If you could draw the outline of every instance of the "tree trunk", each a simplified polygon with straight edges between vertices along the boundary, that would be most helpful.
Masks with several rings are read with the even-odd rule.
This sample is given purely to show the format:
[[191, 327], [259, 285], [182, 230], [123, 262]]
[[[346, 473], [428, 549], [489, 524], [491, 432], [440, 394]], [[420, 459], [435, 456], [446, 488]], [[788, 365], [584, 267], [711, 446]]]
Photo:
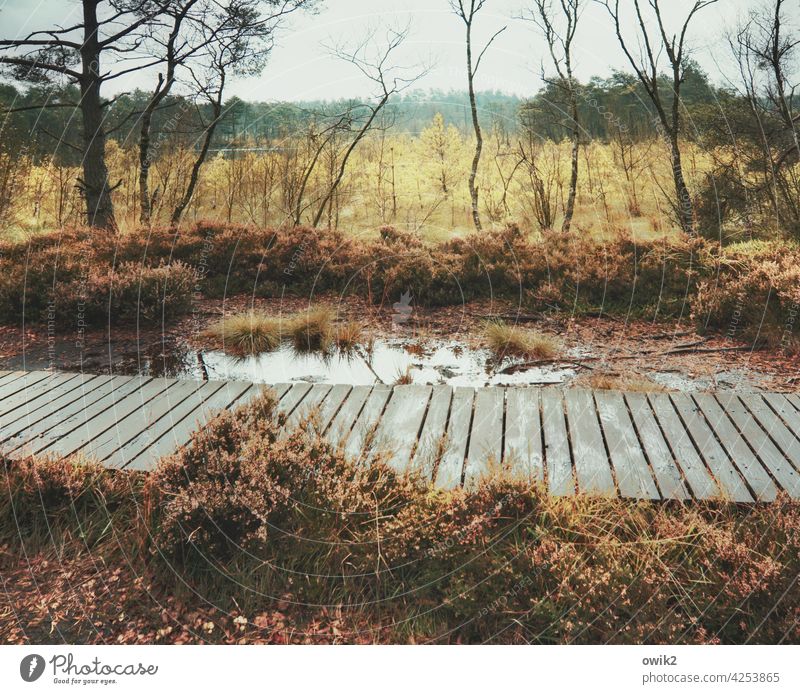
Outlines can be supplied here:
[[562, 224], [562, 233], [569, 233], [574, 212], [577, 187], [578, 175], [580, 132], [578, 125], [578, 110], [577, 101], [574, 93], [570, 95], [571, 101], [571, 115], [574, 126], [572, 133], [571, 170], [567, 202], [565, 208], [565, 215]]
[[98, 37], [97, 0], [84, 0], [83, 4], [85, 31], [85, 39], [81, 48], [82, 72], [80, 80], [81, 106], [84, 145], [82, 186], [86, 204], [87, 222], [90, 226], [112, 231], [117, 230], [105, 156], [105, 132], [103, 128], [103, 106], [100, 94], [102, 79], [100, 75], [100, 60], [101, 48]]
[[208, 153], [215, 129], [220, 119], [222, 111], [222, 107], [221, 96], [222, 92], [220, 89], [220, 98], [217, 102], [212, 104], [213, 108], [214, 118], [206, 130], [205, 138], [203, 144], [199, 153], [193, 164], [189, 182], [186, 190], [183, 196], [173, 212], [171, 219], [171, 226], [177, 226], [186, 208], [190, 203], [199, 178], [199, 173]]
[[472, 121], [476, 139], [476, 145], [468, 181], [471, 203], [473, 223], [477, 231], [482, 230], [479, 208], [479, 195], [476, 182], [483, 144], [482, 134], [478, 117], [474, 84], [474, 78], [472, 62], [471, 28], [468, 24], [466, 45], [467, 51], [468, 85], [469, 97]]
[[670, 140], [671, 157], [673, 173], [674, 184], [676, 192], [676, 211], [679, 223], [683, 231], [689, 234], [694, 234], [694, 211], [690, 193], [684, 179], [682, 168], [681, 155], [677, 135], [673, 134]]
[[139, 157], [140, 161], [139, 182], [140, 214], [139, 220], [142, 225], [149, 226], [151, 219], [151, 197], [149, 189], [149, 171], [151, 162], [149, 153], [150, 141], [150, 132], [152, 112], [155, 106], [152, 100], [143, 114], [140, 136], [139, 147]]

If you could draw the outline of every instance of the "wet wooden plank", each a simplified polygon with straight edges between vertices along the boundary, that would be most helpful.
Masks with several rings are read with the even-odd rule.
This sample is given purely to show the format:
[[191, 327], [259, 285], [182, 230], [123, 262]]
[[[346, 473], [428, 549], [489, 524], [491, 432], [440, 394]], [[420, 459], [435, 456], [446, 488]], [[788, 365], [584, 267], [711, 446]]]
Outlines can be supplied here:
[[776, 393], [762, 393], [761, 396], [776, 413], [796, 437], [800, 438], [800, 413], [789, 401], [785, 395]]
[[311, 383], [294, 383], [291, 387], [280, 399], [277, 409], [278, 413], [285, 414], [288, 418], [294, 410], [302, 401], [312, 388]]
[[331, 421], [326, 434], [328, 439], [335, 445], [343, 444], [347, 439], [374, 386], [356, 386], [351, 389], [348, 396], [336, 414]]
[[[203, 402], [226, 384], [218, 381], [198, 382], [191, 381], [186, 384], [187, 388], [159, 399], [153, 406], [142, 408], [141, 414], [133, 415], [146, 423], [142, 429], [122, 425], [111, 430], [105, 440], [94, 445], [91, 453], [110, 467], [123, 467], [159, 439], [202, 406]], [[176, 394], [184, 396], [180, 402], [175, 402], [174, 398]]]
[[502, 461], [503, 427], [505, 393], [503, 388], [496, 387], [478, 388], [475, 398], [473, 418], [463, 482], [468, 485], [475, 484], [494, 469], [499, 470]]
[[24, 407], [32, 407], [37, 399], [46, 397], [49, 392], [70, 381], [78, 382], [79, 374], [75, 373], [65, 373], [53, 372], [46, 378], [26, 387], [14, 394], [0, 401], [0, 416], [10, 413]]
[[[99, 405], [93, 409], [88, 407], [83, 413], [79, 425], [69, 432], [57, 438], [42, 448], [37, 448], [36, 453], [57, 453], [61, 455], [68, 455], [91, 446], [92, 442], [119, 423], [125, 420], [132, 414], [157, 398], [166, 396], [166, 392], [180, 383], [175, 380], [159, 378], [142, 382], [140, 387], [124, 395], [115, 393], [102, 411]], [[140, 422], [129, 422], [134, 426], [139, 426]], [[147, 427], [145, 422], [142, 426]]]
[[320, 407], [317, 421], [318, 431], [323, 434], [328, 428], [331, 422], [351, 392], [352, 388], [349, 384], [334, 385]]
[[306, 395], [288, 418], [285, 426], [290, 429], [295, 427], [310, 416], [318, 413], [318, 408], [331, 390], [331, 385], [327, 384], [314, 384]]
[[800, 498], [800, 474], [783, 455], [737, 396], [733, 393], [718, 393], [716, 397], [722, 407], [761, 460], [781, 486], [792, 498]]
[[244, 381], [231, 381], [226, 383], [202, 401], [191, 413], [167, 429], [166, 433], [151, 443], [135, 456], [127, 458], [126, 469], [152, 470], [161, 458], [175, 452], [189, 443], [193, 434], [207, 424], [217, 414], [222, 410], [234, 408], [262, 392], [258, 386]]
[[100, 377], [78, 374], [72, 374], [73, 378], [65, 379], [60, 383], [51, 385], [45, 392], [21, 403], [12, 410], [0, 416], [0, 432], [21, 418], [31, 416], [42, 408], [55, 402], [64, 395], [77, 390], [80, 394], [80, 388], [89, 381]]
[[20, 372], [20, 377], [12, 379], [7, 382], [0, 382], [0, 406], [7, 399], [16, 394], [22, 392], [40, 382], [52, 376], [54, 372], [44, 371], [36, 371], [32, 372]]
[[513, 477], [544, 482], [544, 458], [542, 441], [539, 388], [507, 388], [506, 399], [506, 416], [504, 452], [503, 457], [504, 465]]
[[27, 454], [33, 450], [28, 444], [36, 442], [37, 446], [46, 442], [51, 442], [73, 430], [89, 417], [104, 411], [113, 403], [112, 397], [119, 399], [151, 379], [139, 377], [115, 376], [107, 378], [95, 388], [92, 381], [80, 388], [80, 393], [71, 393], [63, 399], [69, 399], [69, 404], [50, 407], [44, 416], [20, 428], [15, 424], [13, 434], [9, 435], [11, 428], [4, 431], [3, 435], [6, 440], [3, 446], [6, 451], [12, 451], [25, 444]]
[[688, 395], [678, 393], [669, 395], [703, 459], [717, 482], [724, 496], [732, 501], [741, 502], [752, 502], [753, 498], [747, 488], [743, 479], [735, 469], [728, 456], [719, 444], [695, 403]]
[[422, 475], [424, 479], [430, 480], [438, 462], [437, 457], [443, 453], [446, 434], [446, 428], [453, 392], [453, 388], [449, 386], [434, 386], [428, 409], [411, 463], [410, 468], [417, 473]]
[[621, 393], [608, 391], [596, 391], [594, 396], [620, 493], [624, 497], [632, 498], [659, 499], [660, 495], [634, 428], [623, 397]]
[[418, 438], [432, 393], [432, 386], [414, 385], [396, 385], [375, 432], [374, 449], [390, 451], [389, 456], [386, 460], [387, 464], [399, 473], [405, 473], [408, 469], [412, 454], [417, 444]]
[[637, 429], [641, 443], [654, 474], [662, 497], [666, 499], [688, 499], [689, 495], [682, 481], [680, 471], [667, 444], [650, 407], [646, 396], [642, 393], [624, 393], [634, 423]]
[[575, 494], [575, 489], [563, 401], [561, 393], [554, 390], [548, 389], [541, 392], [542, 409], [542, 426], [544, 434], [544, 443], [548, 488], [550, 493], [561, 496]]
[[701, 457], [679, 417], [667, 393], [652, 393], [647, 396], [665, 437], [691, 491], [695, 498], [707, 500], [721, 497], [722, 493], [703, 462]]
[[444, 489], [451, 489], [460, 486], [465, 462], [475, 396], [475, 389], [466, 387], [458, 387], [454, 389], [445, 442], [445, 449], [435, 473], [435, 485]]
[[85, 455], [100, 461], [107, 459], [114, 451], [133, 439], [152, 440], [155, 426], [178, 411], [189, 397], [205, 385], [202, 381], [187, 380], [178, 382], [144, 403], [139, 397], [139, 406], [125, 416], [122, 408], [117, 408], [118, 417], [111, 427], [91, 439], [81, 451]]
[[392, 387], [376, 383], [369, 394], [359, 415], [347, 437], [345, 448], [346, 453], [354, 458], [359, 459], [363, 457], [371, 447], [377, 425], [385, 407], [392, 393]]
[[777, 495], [777, 488], [766, 471], [712, 394], [704, 393], [698, 393], [692, 397], [700, 408], [702, 412], [735, 466], [746, 481], [758, 501], [773, 501]]
[[565, 392], [565, 400], [569, 429], [578, 487], [581, 492], [603, 495], [614, 495], [616, 491], [593, 398], [590, 391], [579, 389], [570, 389]]
[[741, 402], [745, 405], [762, 427], [773, 440], [780, 451], [794, 466], [796, 470], [800, 471], [800, 438], [792, 432], [767, 404], [760, 395], [748, 395], [742, 394], [738, 396]]

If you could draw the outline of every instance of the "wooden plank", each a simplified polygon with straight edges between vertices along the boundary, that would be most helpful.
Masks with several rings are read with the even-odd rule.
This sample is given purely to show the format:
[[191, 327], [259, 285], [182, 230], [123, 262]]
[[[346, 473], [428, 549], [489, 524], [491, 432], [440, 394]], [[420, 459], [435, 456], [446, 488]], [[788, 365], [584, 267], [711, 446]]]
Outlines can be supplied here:
[[734, 393], [718, 393], [716, 397], [720, 404], [764, 464], [787, 493], [793, 498], [800, 498], [800, 475], [787, 460], [739, 399]]
[[0, 440], [5, 441], [33, 426], [42, 420], [53, 415], [78, 400], [91, 397], [91, 393], [110, 381], [112, 376], [94, 376], [84, 375], [74, 387], [72, 383], [54, 389], [44, 403], [36, 408], [21, 408], [3, 417], [0, 421]]
[[333, 386], [328, 395], [323, 402], [319, 410], [317, 425], [319, 433], [324, 433], [328, 428], [331, 422], [351, 392], [352, 388], [349, 384], [338, 384]]
[[224, 382], [214, 381], [199, 383], [192, 381], [191, 383], [201, 386], [193, 390], [185, 399], [166, 410], [159, 406], [166, 402], [172, 405], [171, 398], [161, 398], [159, 404], [151, 408], [143, 408], [146, 413], [141, 416], [149, 421], [145, 428], [136, 427], [136, 431], [123, 426], [116, 429], [117, 437], [107, 441], [101, 446], [96, 446], [93, 450], [93, 455], [110, 467], [123, 467], [150, 446], [202, 406], [205, 401], [224, 386]]
[[316, 413], [320, 405], [330, 391], [332, 386], [328, 384], [315, 384], [311, 388], [300, 404], [294, 410], [288, 418], [285, 426], [289, 429], [295, 428], [303, 420]]
[[395, 386], [375, 433], [373, 449], [387, 451], [389, 455], [385, 462], [392, 468], [402, 474], [408, 471], [411, 456], [417, 445], [418, 438], [432, 393], [432, 387], [428, 386], [408, 384]]
[[35, 395], [31, 398], [19, 403], [16, 408], [0, 416], [0, 431], [14, 422], [35, 412], [46, 405], [55, 401], [63, 395], [79, 388], [82, 384], [99, 377], [80, 374], [71, 374], [72, 378], [65, 378], [59, 383], [54, 383], [43, 392]]
[[4, 431], [5, 442], [4, 449], [9, 452], [29, 442], [50, 442], [68, 433], [80, 424], [82, 415], [87, 411], [101, 404], [101, 411], [107, 408], [114, 401], [110, 399], [116, 393], [116, 400], [141, 386], [142, 379], [122, 376], [105, 377], [103, 382], [94, 388], [92, 381], [81, 387], [78, 393], [73, 392], [63, 397], [64, 400], [69, 400], [68, 404], [56, 403], [34, 422], [27, 421], [25, 426], [18, 423]]
[[453, 489], [461, 484], [469, 437], [475, 394], [475, 388], [458, 387], [454, 389], [445, 442], [445, 449], [435, 473], [435, 485], [444, 489]]
[[761, 393], [762, 397], [783, 421], [796, 437], [800, 438], [800, 412], [790, 403], [785, 395], [776, 393]]
[[[23, 378], [31, 372], [22, 370], [15, 370], [7, 373], [6, 377], [0, 381], [0, 398], [10, 393], [9, 392], [9, 388], [11, 384]], [[15, 392], [15, 390], [11, 389], [11, 393]]]
[[539, 388], [515, 387], [506, 389], [506, 416], [503, 461], [510, 475], [517, 478], [544, 482], [544, 457], [542, 441]]
[[359, 459], [365, 454], [370, 446], [374, 433], [387, 402], [392, 394], [392, 387], [376, 383], [369, 394], [359, 415], [347, 437], [345, 448], [346, 453], [354, 458]]
[[102, 402], [91, 408], [86, 408], [81, 414], [78, 425], [72, 430], [57, 438], [40, 448], [36, 448], [36, 453], [57, 453], [65, 456], [86, 448], [93, 441], [133, 413], [142, 408], [145, 404], [158, 397], [165, 397], [165, 391], [180, 383], [173, 379], [157, 378], [143, 381], [140, 387], [125, 394], [114, 393], [107, 404]]
[[777, 495], [777, 488], [759, 461], [714, 397], [706, 392], [692, 395], [722, 446], [727, 452], [731, 460], [746, 481], [758, 501], [773, 501]]
[[505, 389], [497, 387], [477, 388], [474, 406], [474, 410], [464, 474], [464, 484], [473, 485], [490, 473], [493, 467], [499, 469], [502, 463], [503, 431], [503, 424], [505, 400]]
[[347, 398], [332, 420], [327, 431], [326, 435], [329, 440], [334, 445], [344, 444], [346, 441], [370, 393], [372, 392], [373, 386], [355, 386], [351, 390]]
[[548, 488], [551, 494], [560, 496], [575, 494], [575, 487], [562, 394], [558, 391], [551, 389], [546, 389], [541, 392], [542, 408], [542, 426], [544, 434], [544, 443]]
[[685, 500], [690, 498], [681, 478], [680, 471], [667, 444], [651, 409], [646, 396], [642, 393], [625, 393], [624, 397], [627, 403], [640, 440], [656, 479], [662, 497], [666, 499], [674, 499]]
[[139, 404], [125, 417], [123, 407], [115, 406], [118, 416], [111, 427], [91, 439], [81, 451], [84, 454], [100, 461], [107, 459], [112, 453], [131, 440], [153, 438], [153, 431], [156, 424], [176, 411], [194, 392], [203, 387], [203, 381], [176, 381], [169, 389], [146, 402], [142, 402], [138, 393], [128, 398], [139, 398]]
[[291, 387], [281, 398], [278, 404], [277, 412], [288, 417], [300, 403], [312, 388], [312, 384], [308, 383], [294, 383]]
[[647, 396], [657, 420], [666, 439], [690, 489], [695, 498], [704, 500], [721, 497], [722, 493], [717, 484], [709, 473], [688, 433], [679, 418], [671, 401], [666, 393], [652, 393]]
[[775, 443], [780, 451], [794, 466], [796, 470], [800, 471], [800, 439], [790, 430], [786, 426], [767, 404], [760, 395], [750, 395], [740, 394], [739, 398]]
[[244, 381], [231, 381], [225, 383], [206, 398], [187, 416], [172, 425], [165, 433], [134, 457], [128, 458], [126, 469], [149, 470], [154, 468], [162, 457], [173, 453], [189, 443], [193, 434], [208, 423], [219, 411], [237, 406], [247, 398], [256, 396], [261, 390], [255, 385]]
[[706, 464], [711, 471], [725, 497], [735, 502], [752, 502], [753, 498], [747, 488], [743, 479], [736, 470], [725, 452], [718, 443], [713, 433], [699, 411], [697, 406], [687, 394], [670, 394], [670, 397]]
[[432, 481], [432, 476], [438, 462], [436, 458], [443, 453], [446, 439], [446, 427], [454, 388], [450, 386], [434, 386], [428, 409], [413, 456], [410, 467], [414, 471], [428, 481]]
[[71, 381], [75, 381], [80, 375], [76, 373], [67, 373], [51, 372], [48, 377], [37, 382], [0, 401], [0, 416], [14, 412], [20, 408], [31, 407], [35, 401], [39, 398], [45, 397], [51, 390]]
[[565, 392], [566, 409], [578, 488], [582, 492], [603, 495], [614, 495], [616, 491], [612, 474], [603, 440], [599, 422], [591, 392], [580, 389], [570, 389]]
[[0, 404], [5, 400], [17, 393], [21, 392], [31, 387], [37, 383], [51, 377], [53, 372], [45, 371], [34, 371], [32, 372], [23, 372], [21, 376], [12, 380], [7, 383], [0, 383]]
[[659, 499], [660, 495], [634, 428], [623, 397], [621, 393], [608, 391], [596, 391], [594, 396], [620, 493], [623, 497], [634, 498]]
[[800, 394], [796, 393], [785, 394], [786, 399], [790, 401], [800, 413]]

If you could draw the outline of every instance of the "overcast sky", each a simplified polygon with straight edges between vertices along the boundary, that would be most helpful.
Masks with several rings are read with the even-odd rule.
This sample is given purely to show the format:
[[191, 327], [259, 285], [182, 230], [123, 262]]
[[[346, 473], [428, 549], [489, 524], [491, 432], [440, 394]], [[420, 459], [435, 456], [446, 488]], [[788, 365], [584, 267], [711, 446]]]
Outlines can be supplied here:
[[[398, 60], [405, 64], [425, 63], [432, 67], [416, 88], [465, 89], [464, 24], [450, 11], [448, 0], [328, 0], [317, 15], [297, 15], [283, 31], [266, 68], [261, 77], [236, 80], [229, 92], [244, 99], [261, 101], [316, 99], [366, 95], [370, 86], [355, 68], [331, 56], [324, 44], [359, 41], [369, 30], [410, 25], [410, 35]], [[485, 57], [476, 81], [477, 89], [495, 89], [526, 96], [538, 90], [541, 60], [546, 59], [546, 45], [533, 24], [517, 19], [526, 6], [525, 0], [488, 0], [475, 22], [475, 44], [479, 44], [501, 28], [507, 26]], [[690, 38], [695, 57], [716, 82], [724, 81], [723, 72], [731, 73], [722, 32], [735, 24], [737, 18], [760, 3], [755, 0], [721, 0], [698, 15]], [[584, 0], [585, 9], [577, 32], [575, 51], [578, 76], [582, 79], [610, 73], [612, 69], [627, 67], [605, 10], [595, 2]], [[4, 39], [59, 24], [63, 26], [80, 19], [80, 3], [76, 0], [0, 0], [0, 33]], [[669, 0], [663, 3], [669, 26], [675, 26], [693, 0]], [[150, 84], [131, 81], [117, 85], [121, 90]], [[790, 4], [796, 23], [800, 0]], [[632, 0], [622, 0], [623, 7], [631, 8]]]

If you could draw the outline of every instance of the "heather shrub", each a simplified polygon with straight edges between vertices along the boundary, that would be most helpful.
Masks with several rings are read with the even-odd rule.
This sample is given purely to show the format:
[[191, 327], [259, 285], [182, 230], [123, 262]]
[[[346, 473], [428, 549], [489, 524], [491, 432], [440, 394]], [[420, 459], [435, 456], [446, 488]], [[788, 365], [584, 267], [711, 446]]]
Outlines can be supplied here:
[[110, 279], [108, 305], [108, 313], [113, 322], [139, 321], [143, 323], [158, 323], [184, 315], [190, 310], [195, 278], [195, 272], [180, 260], [169, 264], [162, 264], [156, 267], [141, 266], [131, 262], [124, 263], [117, 267]]
[[800, 250], [794, 245], [756, 242], [731, 245], [720, 257], [718, 274], [701, 282], [694, 301], [692, 314], [699, 328], [721, 330], [731, 337], [763, 341], [773, 344], [792, 341], [800, 332], [800, 325], [796, 319], [800, 302]]

